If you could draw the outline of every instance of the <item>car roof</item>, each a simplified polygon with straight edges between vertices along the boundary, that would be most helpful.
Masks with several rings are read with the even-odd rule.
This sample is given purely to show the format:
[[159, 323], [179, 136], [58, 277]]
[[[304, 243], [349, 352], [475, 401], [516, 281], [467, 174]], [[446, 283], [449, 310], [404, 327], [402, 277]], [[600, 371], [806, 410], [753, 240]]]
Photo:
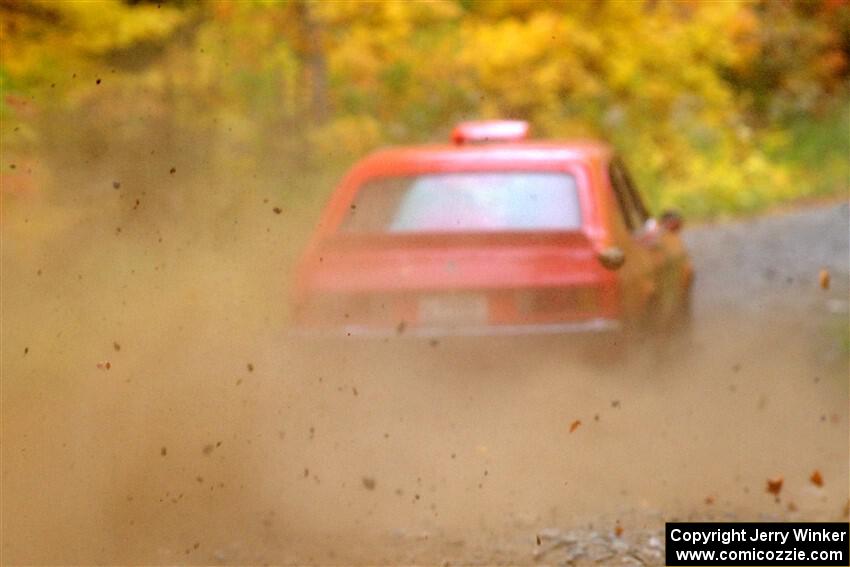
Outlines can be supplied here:
[[561, 141], [527, 141], [503, 143], [453, 144], [441, 144], [391, 147], [377, 150], [363, 159], [357, 166], [364, 174], [373, 171], [385, 173], [396, 169], [403, 170], [413, 166], [442, 165], [491, 165], [496, 166], [500, 163], [513, 164], [564, 161], [588, 161], [609, 158], [613, 151], [610, 145], [601, 141], [588, 139]]

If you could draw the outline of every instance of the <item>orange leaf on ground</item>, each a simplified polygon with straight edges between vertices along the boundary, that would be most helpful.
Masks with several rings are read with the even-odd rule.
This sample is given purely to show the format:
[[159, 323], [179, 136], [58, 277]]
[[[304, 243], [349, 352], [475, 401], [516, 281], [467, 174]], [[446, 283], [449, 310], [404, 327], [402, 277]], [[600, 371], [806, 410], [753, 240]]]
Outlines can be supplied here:
[[824, 483], [823, 478], [819, 470], [816, 470], [811, 473], [810, 479], [811, 483], [819, 487], [823, 486]]
[[569, 430], [570, 433], [572, 433], [582, 424], [581, 420], [576, 420], [571, 423]]

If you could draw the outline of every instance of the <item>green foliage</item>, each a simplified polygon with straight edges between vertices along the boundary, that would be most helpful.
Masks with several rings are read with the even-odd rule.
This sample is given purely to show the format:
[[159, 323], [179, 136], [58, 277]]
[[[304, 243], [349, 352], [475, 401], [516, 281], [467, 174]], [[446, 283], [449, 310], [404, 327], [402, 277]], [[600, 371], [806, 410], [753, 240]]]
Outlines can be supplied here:
[[[442, 141], [456, 120], [477, 117], [516, 117], [530, 120], [539, 137], [606, 137], [622, 152], [655, 210], [674, 206], [695, 217], [757, 210], [778, 201], [846, 192], [850, 140], [847, 85], [850, 51], [850, 3], [844, 0], [801, 0], [797, 2], [597, 1], [547, 3], [530, 0], [437, 0], [426, 2], [311, 2], [124, 3], [114, 0], [98, 2], [1, 2], [3, 55], [0, 71], [4, 148], [21, 154], [45, 154], [46, 163], [57, 163], [56, 121], [83, 125], [89, 137], [106, 139], [114, 160], [122, 144], [130, 156], [141, 143], [161, 148], [160, 159], [194, 161], [196, 169], [223, 187], [213, 202], [227, 212], [239, 197], [223, 188], [257, 176], [280, 180], [288, 202], [315, 203], [327, 192], [330, 179], [363, 154], [381, 144]], [[10, 125], [23, 126], [14, 137], [8, 134]]]

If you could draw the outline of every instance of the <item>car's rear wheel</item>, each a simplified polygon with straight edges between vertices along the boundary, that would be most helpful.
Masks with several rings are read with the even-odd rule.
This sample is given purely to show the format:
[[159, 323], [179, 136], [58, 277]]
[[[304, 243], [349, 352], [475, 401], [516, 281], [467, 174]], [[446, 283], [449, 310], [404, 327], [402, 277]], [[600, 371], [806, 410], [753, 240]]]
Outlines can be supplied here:
[[692, 327], [691, 294], [689, 289], [682, 295], [680, 300], [663, 319], [659, 317], [653, 321], [652, 331], [650, 335], [650, 352], [656, 364], [663, 365], [675, 364], [679, 361], [693, 348], [692, 335]]

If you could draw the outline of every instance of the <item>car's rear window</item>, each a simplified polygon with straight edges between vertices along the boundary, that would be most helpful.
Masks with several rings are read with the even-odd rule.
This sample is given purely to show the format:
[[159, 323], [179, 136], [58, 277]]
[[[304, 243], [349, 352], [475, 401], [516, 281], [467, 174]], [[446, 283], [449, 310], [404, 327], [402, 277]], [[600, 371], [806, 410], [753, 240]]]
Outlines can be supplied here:
[[369, 180], [359, 189], [341, 230], [350, 233], [418, 233], [450, 232], [553, 231], [569, 231], [581, 227], [581, 217], [576, 180], [571, 174], [550, 172], [462, 172], [398, 177], [383, 177]]

